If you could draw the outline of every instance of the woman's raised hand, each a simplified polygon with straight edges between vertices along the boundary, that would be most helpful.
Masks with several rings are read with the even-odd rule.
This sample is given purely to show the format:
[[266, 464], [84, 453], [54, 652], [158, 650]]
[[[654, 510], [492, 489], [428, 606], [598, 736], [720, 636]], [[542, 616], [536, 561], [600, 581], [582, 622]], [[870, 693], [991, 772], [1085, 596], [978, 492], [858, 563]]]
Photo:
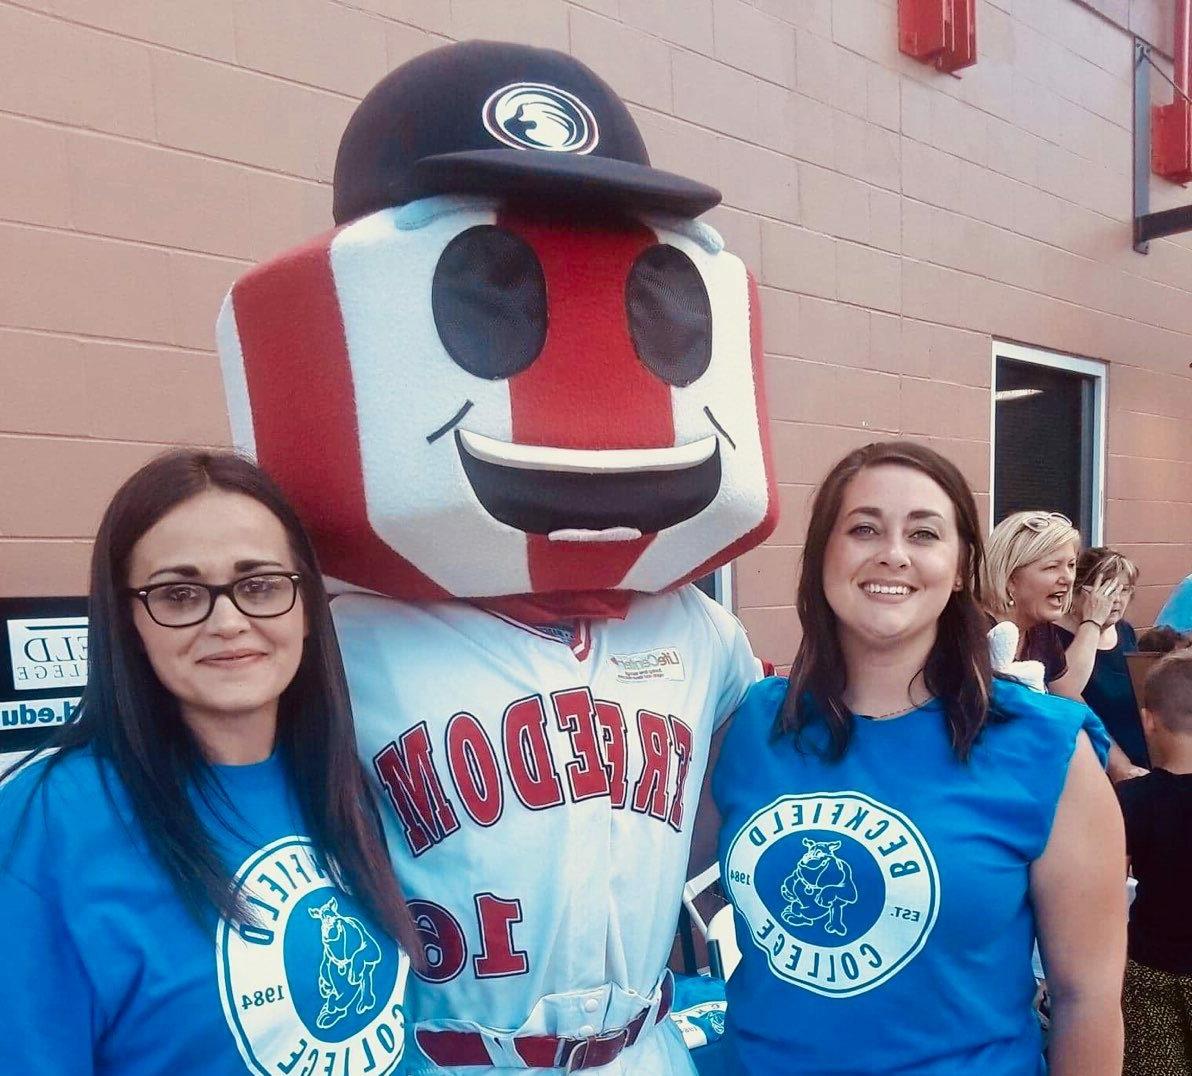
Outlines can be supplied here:
[[1114, 602], [1121, 590], [1121, 584], [1118, 579], [1112, 577], [1096, 581], [1081, 589], [1079, 603], [1079, 615], [1082, 622], [1088, 620], [1094, 621], [1103, 628], [1111, 612]]

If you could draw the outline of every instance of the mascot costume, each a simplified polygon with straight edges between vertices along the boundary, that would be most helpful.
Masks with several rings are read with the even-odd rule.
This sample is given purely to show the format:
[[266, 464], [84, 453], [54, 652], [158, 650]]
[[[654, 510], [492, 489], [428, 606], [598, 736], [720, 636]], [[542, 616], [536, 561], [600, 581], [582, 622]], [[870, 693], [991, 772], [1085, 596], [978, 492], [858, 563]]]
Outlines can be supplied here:
[[235, 440], [282, 484], [311, 529], [330, 583], [364, 763], [374, 781], [394, 862], [426, 949], [407, 994], [408, 1071], [690, 1073], [693, 1066], [670, 1020], [669, 956], [710, 737], [761, 671], [736, 620], [689, 583], [763, 541], [777, 520], [767, 441], [756, 289], [743, 265], [697, 217], [720, 200], [713, 188], [653, 168], [631, 115], [609, 86], [569, 55], [516, 45], [475, 41], [432, 50], [389, 74], [362, 101], [343, 134], [334, 177], [334, 230], [249, 272], [229, 293], [217, 328]]

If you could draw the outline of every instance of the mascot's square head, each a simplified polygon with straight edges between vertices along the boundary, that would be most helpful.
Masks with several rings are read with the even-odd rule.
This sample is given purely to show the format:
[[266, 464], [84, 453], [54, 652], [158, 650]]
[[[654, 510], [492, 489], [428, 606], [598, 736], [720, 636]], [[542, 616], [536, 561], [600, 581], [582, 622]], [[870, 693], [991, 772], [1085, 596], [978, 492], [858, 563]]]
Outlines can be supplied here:
[[776, 521], [776, 501], [766, 442], [756, 290], [748, 274], [712, 229], [693, 219], [720, 197], [701, 184], [651, 168], [633, 119], [610, 87], [564, 53], [475, 41], [434, 50], [392, 72], [363, 100], [344, 134], [336, 169], [336, 230], [253, 270], [233, 287], [220, 318], [219, 341], [235, 437], [285, 487], [313, 532], [327, 573], [352, 585], [414, 599], [666, 589], [713, 568], [764, 539]]

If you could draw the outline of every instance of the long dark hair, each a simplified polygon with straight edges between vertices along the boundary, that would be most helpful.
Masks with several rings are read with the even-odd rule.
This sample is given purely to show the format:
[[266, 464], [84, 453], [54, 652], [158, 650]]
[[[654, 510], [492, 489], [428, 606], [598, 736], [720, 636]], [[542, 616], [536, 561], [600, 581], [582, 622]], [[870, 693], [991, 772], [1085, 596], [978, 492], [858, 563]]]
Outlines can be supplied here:
[[288, 771], [311, 839], [373, 916], [417, 960], [412, 921], [390, 863], [378, 814], [356, 753], [351, 710], [341, 657], [313, 546], [298, 517], [277, 486], [255, 464], [233, 453], [183, 449], [163, 454], [140, 469], [118, 489], [101, 520], [91, 560], [88, 641], [89, 674], [75, 721], [46, 746], [60, 749], [47, 760], [42, 779], [69, 754], [87, 746], [121, 780], [150, 847], [187, 907], [200, 918], [212, 907], [239, 922], [252, 919], [242, 895], [237, 894], [187, 791], [192, 785], [209, 798], [215, 788], [211, 771], [173, 696], [161, 685], [140, 643], [127, 594], [129, 557], [138, 540], [169, 511], [204, 491], [216, 489], [248, 496], [268, 509], [283, 524], [299, 574], [308, 631], [297, 673], [278, 701], [277, 748]]
[[851, 739], [854, 718], [844, 701], [848, 678], [835, 617], [822, 585], [825, 550], [839, 514], [847, 485], [862, 470], [884, 464], [910, 467], [928, 476], [942, 488], [954, 506], [961, 547], [960, 590], [953, 592], [939, 619], [936, 639], [922, 672], [926, 689], [941, 702], [954, 752], [964, 762], [991, 713], [991, 669], [987, 637], [987, 619], [979, 604], [983, 551], [979, 517], [971, 490], [956, 466], [932, 449], [908, 440], [872, 443], [849, 453], [834, 466], [816, 492], [810, 516], [797, 598], [797, 610], [803, 629], [802, 641], [793, 663], [787, 693], [776, 720], [775, 735], [792, 734], [798, 748], [804, 749], [804, 731], [813, 721], [823, 720], [831, 739], [824, 753], [833, 760], [843, 756]]

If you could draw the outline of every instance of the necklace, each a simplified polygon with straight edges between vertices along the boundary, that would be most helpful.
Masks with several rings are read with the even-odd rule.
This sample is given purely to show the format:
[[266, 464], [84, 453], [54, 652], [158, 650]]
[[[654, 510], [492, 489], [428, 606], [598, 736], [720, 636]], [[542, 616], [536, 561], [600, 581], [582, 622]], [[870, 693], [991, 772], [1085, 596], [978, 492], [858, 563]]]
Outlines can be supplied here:
[[930, 698], [922, 703], [913, 703], [901, 709], [886, 713], [874, 715], [863, 715], [867, 720], [876, 721], [891, 719], [903, 716], [909, 713], [930, 701]]

